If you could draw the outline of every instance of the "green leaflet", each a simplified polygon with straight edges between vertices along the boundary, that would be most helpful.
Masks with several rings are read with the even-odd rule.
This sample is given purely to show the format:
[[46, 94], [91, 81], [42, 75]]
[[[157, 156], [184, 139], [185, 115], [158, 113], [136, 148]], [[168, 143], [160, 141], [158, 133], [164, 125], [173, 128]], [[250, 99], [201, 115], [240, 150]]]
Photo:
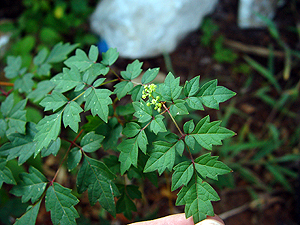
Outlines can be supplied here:
[[204, 178], [208, 177], [212, 179], [217, 180], [218, 179], [217, 175], [222, 175], [230, 172], [231, 170], [230, 168], [220, 161], [217, 161], [218, 157], [219, 156], [211, 156], [210, 152], [195, 159], [195, 168], [198, 173]]
[[185, 161], [178, 164], [174, 167], [174, 172], [172, 176], [172, 182], [171, 191], [173, 191], [177, 189], [183, 185], [186, 186], [191, 179], [194, 173], [194, 169], [192, 163], [187, 161]]
[[158, 86], [157, 92], [161, 97], [162, 100], [171, 101], [173, 101], [179, 98], [180, 94], [181, 94], [182, 88], [180, 85], [180, 79], [179, 77], [175, 79], [175, 78], [171, 72], [170, 72], [165, 79], [164, 83], [163, 84]]
[[149, 83], [155, 79], [159, 72], [159, 68], [152, 68], [154, 69], [149, 68], [143, 75], [142, 78], [141, 82], [143, 83], [141, 84], [145, 84]]
[[118, 189], [113, 182], [116, 176], [113, 174], [103, 162], [85, 156], [83, 163], [78, 173], [77, 178], [77, 185], [79, 193], [83, 193], [87, 188], [90, 202], [93, 206], [98, 200], [102, 207], [108, 211], [111, 215], [116, 216], [116, 211], [114, 197], [119, 195]]
[[187, 134], [189, 134], [193, 132], [195, 127], [193, 120], [190, 120], [186, 122], [183, 127], [183, 131]]
[[170, 107], [170, 112], [173, 117], [176, 117], [178, 115], [185, 115], [189, 114], [189, 113], [183, 101], [182, 100], [178, 101], [178, 100], [173, 102], [176, 104], [172, 104]]
[[32, 79], [34, 75], [31, 73], [27, 73], [15, 81], [14, 88], [20, 92], [21, 93], [30, 93], [34, 84], [34, 81]]
[[141, 74], [142, 70], [141, 68], [143, 64], [142, 62], [139, 62], [139, 60], [136, 60], [132, 63], [127, 65], [126, 70], [127, 71], [121, 71], [121, 76], [126, 80], [132, 80], [136, 78]]
[[37, 102], [44, 98], [55, 86], [56, 85], [52, 82], [48, 80], [44, 80], [44, 81], [39, 82], [36, 89], [29, 93], [27, 97], [30, 99], [33, 99], [33, 102]]
[[206, 218], [206, 216], [214, 216], [214, 211], [210, 201], [216, 201], [220, 200], [218, 195], [215, 191], [207, 182], [203, 182], [199, 177], [192, 177], [187, 186], [183, 186], [177, 195], [179, 196], [176, 201], [176, 205], [185, 205], [185, 212], [186, 218], [193, 216], [194, 223], [197, 223]]
[[56, 85], [55, 90], [59, 92], [63, 93], [72, 89], [75, 88], [75, 87], [83, 84], [83, 81], [80, 73], [77, 67], [76, 67], [72, 65], [70, 68], [71, 69], [65, 68], [63, 68], [63, 73], [58, 74], [51, 79], [51, 82], [55, 84]]
[[65, 105], [68, 101], [68, 100], [64, 95], [59, 92], [55, 91], [54, 91], [50, 94], [52, 95], [47, 95], [39, 104], [45, 108], [44, 111], [54, 110], [53, 111], [53, 112]]
[[118, 53], [116, 48], [109, 48], [107, 52], [103, 53], [102, 54], [102, 59], [101, 63], [107, 66], [111, 66], [118, 58], [119, 57], [119, 53]]
[[211, 117], [207, 116], [206, 117], [200, 120], [196, 126], [195, 130], [190, 134], [188, 135], [194, 138], [201, 146], [209, 150], [212, 150], [212, 145], [221, 145], [223, 139], [231, 137], [235, 135], [235, 133], [234, 132], [227, 129], [219, 126], [221, 122], [222, 121], [218, 121], [210, 122], [210, 118]]
[[154, 119], [151, 122], [150, 126], [150, 130], [153, 132], [157, 135], [159, 131], [160, 132], [167, 132], [167, 130], [163, 121], [162, 121], [164, 118], [164, 116], [160, 115], [156, 115]]
[[19, 157], [18, 164], [20, 165], [27, 161], [34, 153], [35, 151], [35, 147], [36, 143], [32, 141], [37, 131], [35, 128], [35, 124], [31, 123], [28, 123], [26, 129], [26, 134], [24, 135], [25, 134], [14, 133], [9, 136], [9, 138], [11, 142], [6, 143], [2, 146], [0, 148], [0, 155], [7, 156], [7, 160], [10, 160]]
[[[77, 67], [79, 71], [84, 71], [91, 67], [94, 63], [96, 60], [94, 61], [86, 55], [86, 54], [83, 50], [79, 49], [78, 48], [75, 52], [75, 56], [72, 56], [69, 58], [64, 62], [65, 64], [66, 65], [71, 68], [71, 67], [75, 66]], [[98, 51], [99, 50], [95, 49], [95, 46], [91, 46], [90, 50], [92, 58], [93, 57], [94, 57], [93, 60], [96, 56], [96, 51]], [[98, 57], [98, 52], [97, 55]]]
[[118, 146], [118, 150], [122, 152], [120, 153], [119, 157], [119, 160], [121, 164], [121, 168], [120, 166], [122, 176], [128, 169], [129, 169], [131, 165], [135, 165], [133, 166], [137, 167], [138, 153], [138, 148], [137, 137], [131, 139], [127, 139], [121, 142]]
[[153, 143], [154, 147], [152, 151], [150, 153], [150, 157], [147, 162], [145, 166], [144, 171], [145, 173], [150, 172], [157, 170], [160, 176], [167, 168], [170, 171], [172, 171], [175, 162], [175, 158], [176, 146], [179, 142], [174, 143], [170, 143], [162, 141], [158, 141]]
[[67, 163], [68, 169], [68, 171], [72, 171], [75, 167], [77, 167], [80, 162], [80, 161], [82, 157], [82, 153], [78, 147], [75, 147], [74, 149], [73, 147], [68, 155]]
[[72, 101], [68, 103], [64, 110], [63, 115], [63, 122], [65, 127], [69, 126], [73, 131], [77, 133], [78, 131], [78, 123], [81, 122], [80, 115], [79, 115], [83, 110], [79, 105], [79, 104], [73, 101]]
[[125, 136], [129, 137], [133, 137], [137, 135], [140, 131], [141, 128], [140, 125], [134, 122], [130, 122], [129, 124], [128, 122], [122, 132]]
[[75, 219], [79, 217], [78, 213], [74, 207], [79, 201], [71, 192], [71, 189], [66, 188], [55, 182], [47, 189], [45, 200], [46, 211], [50, 211], [51, 215], [51, 220], [54, 225], [58, 225], [59, 224], [64, 225], [73, 224], [75, 225], [76, 223]]
[[133, 199], [138, 199], [142, 198], [142, 195], [140, 191], [138, 186], [130, 185], [118, 185], [119, 193], [120, 191], [121, 195], [116, 204], [117, 213], [123, 213], [127, 219], [132, 219], [132, 211], [137, 211], [137, 209], [133, 201]]
[[109, 113], [108, 107], [112, 102], [110, 97], [109, 96], [113, 93], [107, 89], [96, 89], [92, 87], [91, 87], [86, 90], [84, 97], [86, 101], [85, 107], [85, 111], [90, 110], [91, 110], [93, 116], [94, 116], [98, 115], [103, 121], [107, 122], [108, 120], [108, 111]]
[[199, 86], [199, 84], [200, 76], [197, 76], [195, 77], [189, 81], [186, 81], [185, 85], [184, 86], [184, 94], [186, 97], [193, 96], [199, 91], [200, 84]]
[[145, 88], [141, 85], [136, 85], [130, 92], [129, 94], [131, 94], [131, 98], [133, 102], [139, 101], [142, 97], [142, 93], [144, 89]]
[[47, 148], [50, 143], [52, 140], [56, 140], [58, 136], [61, 129], [61, 121], [62, 113], [61, 111], [59, 112], [45, 117], [37, 124], [36, 128], [38, 131], [34, 139], [34, 140], [37, 144], [36, 143], [35, 153], [35, 157], [42, 149], [43, 148]]
[[21, 101], [14, 105], [14, 95], [10, 94], [1, 105], [0, 109], [2, 113], [2, 114], [8, 123], [8, 129], [6, 130], [6, 134], [7, 136], [13, 133], [19, 133], [24, 134], [25, 132], [26, 118], [26, 112], [25, 107], [27, 103], [27, 99]]
[[11, 191], [11, 193], [17, 196], [22, 196], [22, 202], [26, 202], [30, 200], [31, 200], [32, 203], [35, 203], [42, 195], [46, 187], [48, 181], [44, 175], [39, 171], [33, 167], [29, 167], [29, 173], [21, 173], [20, 176], [21, 181], [18, 185], [13, 187]]
[[223, 102], [229, 99], [235, 95], [235, 93], [226, 88], [221, 86], [217, 86], [217, 80], [213, 80], [206, 83], [201, 87], [199, 93], [196, 95], [200, 97], [202, 103], [206, 106], [210, 108], [217, 109], [219, 109], [219, 103]]
[[7, 65], [4, 69], [5, 75], [6, 78], [11, 79], [17, 77], [20, 73], [21, 68], [22, 64], [22, 60], [21, 56], [16, 57], [12, 56], [8, 56], [7, 61]]
[[71, 45], [68, 43], [62, 44], [64, 43], [60, 43], [56, 44], [50, 52], [50, 53], [45, 62], [48, 63], [57, 63], [62, 61], [66, 59], [68, 54], [72, 52], [78, 45], [79, 44], [75, 44]]
[[144, 122], [148, 122], [152, 117], [152, 108], [146, 105], [146, 102], [142, 100], [138, 101], [140, 102], [134, 102], [132, 103], [135, 110], [134, 116], [138, 118], [139, 120], [137, 121], [142, 123]]
[[115, 88], [114, 93], [117, 94], [118, 99], [120, 100], [122, 98], [133, 89], [134, 86], [132, 82], [128, 81], [123, 81], [119, 83], [118, 83], [114, 86]]
[[82, 139], [80, 143], [81, 147], [82, 145], [82, 150], [86, 152], [93, 152], [97, 150], [101, 147], [101, 144], [99, 144], [103, 141], [104, 137], [104, 136], [96, 134], [95, 133], [94, 131], [87, 133]]
[[16, 182], [12, 174], [11, 170], [7, 167], [6, 167], [4, 163], [4, 166], [0, 166], [3, 167], [0, 171], [0, 189], [2, 186], [3, 182], [7, 183], [8, 184], [16, 184]]
[[35, 204], [31, 206], [28, 207], [26, 211], [20, 218], [16, 219], [16, 223], [15, 221], [14, 225], [34, 224], [36, 223], [36, 221], [42, 199]]

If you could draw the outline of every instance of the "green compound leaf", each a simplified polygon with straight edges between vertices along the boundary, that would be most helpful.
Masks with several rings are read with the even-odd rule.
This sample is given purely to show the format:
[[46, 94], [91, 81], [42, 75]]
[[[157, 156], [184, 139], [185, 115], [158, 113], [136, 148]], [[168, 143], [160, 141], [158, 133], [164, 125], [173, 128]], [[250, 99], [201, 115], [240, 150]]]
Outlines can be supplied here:
[[183, 185], [186, 186], [191, 179], [194, 173], [194, 169], [192, 163], [187, 161], [185, 161], [180, 163], [174, 167], [174, 172], [172, 176], [172, 182], [171, 191], [173, 191], [177, 189]]
[[83, 110], [76, 102], [72, 101], [68, 103], [63, 113], [63, 121], [65, 128], [68, 126], [75, 132], [77, 133], [78, 131], [78, 123], [81, 122], [80, 115], [79, 115]]
[[33, 205], [28, 207], [26, 211], [20, 218], [16, 219], [16, 223], [15, 221], [14, 225], [34, 224], [36, 224], [36, 221], [38, 213], [40, 208], [40, 204], [42, 200], [41, 198], [41, 200], [37, 202], [37, 203]]
[[55, 111], [66, 104], [68, 101], [68, 100], [64, 95], [59, 92], [55, 91], [54, 91], [50, 94], [52, 95], [47, 95], [39, 104], [45, 108], [44, 111], [54, 110], [53, 111], [53, 112]]
[[16, 182], [13, 176], [11, 171], [8, 167], [4, 166], [0, 166], [4, 168], [2, 169], [1, 167], [0, 174], [0, 189], [2, 186], [3, 182], [7, 183], [8, 184], [14, 184], [15, 186]]
[[54, 46], [45, 62], [48, 63], [56, 63], [61, 62], [66, 59], [68, 54], [72, 52], [78, 45], [79, 44], [75, 44], [71, 45], [69, 43], [63, 44], [64, 43], [59, 43]]
[[126, 80], [132, 80], [136, 78], [141, 74], [142, 70], [141, 68], [143, 64], [142, 62], [139, 62], [139, 60], [136, 60], [132, 63], [127, 65], [126, 70], [127, 71], [121, 71], [121, 76]]
[[148, 122], [151, 118], [152, 120], [152, 108], [148, 106], [147, 105], [145, 101], [141, 100], [138, 102], [134, 102], [132, 103], [135, 110], [134, 116], [138, 118], [139, 119], [138, 122], [145, 123], [143, 122]]
[[14, 86], [14, 88], [20, 92], [21, 93], [27, 93], [31, 92], [32, 88], [34, 84], [34, 80], [33, 82], [32, 78], [34, 75], [30, 73], [28, 73], [24, 75], [15, 81]]
[[115, 205], [114, 196], [118, 196], [119, 194], [118, 190], [113, 181], [116, 177], [108, 168], [103, 162], [85, 156], [83, 163], [78, 173], [77, 178], [77, 182], [78, 192], [83, 193], [88, 187], [88, 195], [90, 203], [93, 205], [98, 201], [102, 207], [108, 211], [111, 215], [116, 216], [116, 209]]
[[218, 157], [219, 156], [211, 156], [211, 153], [207, 153], [195, 159], [195, 168], [198, 173], [204, 178], [208, 177], [209, 178], [216, 180], [218, 179], [218, 175], [222, 175], [231, 172], [231, 169], [223, 163], [221, 161], [217, 161]]
[[22, 63], [22, 59], [21, 56], [16, 57], [12, 56], [8, 56], [7, 61], [7, 66], [4, 68], [5, 76], [7, 79], [11, 79], [17, 77], [20, 73]]
[[141, 82], [143, 83], [141, 84], [145, 84], [149, 83], [155, 79], [159, 72], [159, 68], [152, 68], [154, 69], [149, 68], [143, 75], [142, 78]]
[[36, 127], [38, 131], [34, 139], [34, 140], [37, 144], [36, 143], [35, 153], [35, 157], [42, 149], [43, 148], [47, 148], [52, 140], [56, 140], [58, 136], [61, 129], [61, 122], [62, 112], [59, 112], [49, 116], [45, 116], [42, 120], [40, 120]]
[[11, 191], [11, 193], [17, 196], [22, 196], [22, 202], [26, 202], [30, 200], [31, 200], [32, 203], [35, 203], [42, 195], [46, 187], [48, 181], [44, 175], [39, 171], [33, 167], [31, 166], [29, 169], [29, 173], [21, 173], [20, 176], [21, 181], [18, 185], [13, 187]]
[[29, 93], [27, 97], [30, 99], [33, 99], [33, 102], [37, 102], [44, 98], [55, 86], [56, 85], [52, 82], [48, 80], [44, 80], [44, 81], [39, 82], [36, 89]]
[[217, 80], [213, 80], [208, 82], [201, 87], [199, 93], [196, 95], [200, 97], [202, 103], [206, 106], [210, 108], [217, 109], [219, 109], [219, 103], [223, 102], [229, 99], [235, 95], [235, 93], [226, 88], [221, 86], [217, 86]]
[[93, 152], [97, 150], [101, 147], [101, 142], [103, 141], [104, 137], [104, 136], [96, 134], [95, 133], [94, 131], [87, 133], [82, 139], [80, 143], [81, 147], [82, 145], [82, 150], [86, 152]]
[[75, 219], [79, 217], [78, 213], [74, 207], [79, 201], [71, 192], [72, 190], [64, 187], [59, 184], [55, 182], [54, 181], [53, 185], [48, 188], [46, 194], [45, 201], [46, 211], [50, 211], [51, 213], [51, 220], [54, 225], [63, 224], [67, 225], [68, 224], [76, 224], [76, 220]]
[[118, 99], [120, 100], [122, 98], [133, 89], [134, 86], [132, 82], [128, 81], [123, 81], [119, 83], [118, 83], [114, 86], [115, 88], [114, 93], [117, 94]]
[[150, 172], [157, 170], [160, 176], [167, 168], [170, 172], [173, 168], [173, 166], [175, 162], [175, 159], [176, 145], [181, 143], [178, 142], [174, 143], [170, 143], [162, 141], [158, 141], [153, 143], [154, 148], [153, 149], [150, 153], [150, 157], [147, 162], [145, 166], [144, 171], [145, 173]]
[[158, 132], [165, 132], [167, 131], [164, 123], [162, 120], [164, 119], [164, 116], [160, 115], [156, 115], [154, 119], [151, 122], [150, 126], [150, 130], [156, 134], [157, 136]]
[[113, 93], [107, 89], [96, 89], [92, 87], [91, 87], [85, 91], [84, 97], [86, 101], [85, 107], [85, 111], [90, 110], [93, 116], [99, 115], [100, 118], [107, 123], [108, 119], [108, 111], [109, 113], [108, 105], [112, 104], [112, 100], [109, 96]]
[[101, 63], [107, 66], [111, 66], [118, 58], [119, 57], [119, 53], [118, 53], [116, 48], [109, 48], [107, 52], [103, 53], [102, 54], [102, 59]]
[[50, 80], [56, 85], [55, 90], [60, 92], [63, 93], [83, 84], [83, 83], [80, 72], [79, 71], [75, 66], [71, 66], [71, 69], [65, 68], [63, 68], [63, 73], [58, 74]]
[[216, 201], [220, 200], [218, 195], [215, 191], [207, 182], [203, 182], [199, 177], [192, 177], [192, 178], [186, 187], [184, 185], [178, 194], [177, 193], [178, 197], [176, 201], [176, 205], [185, 205], [185, 212], [186, 218], [192, 216], [195, 224], [206, 218], [206, 216], [214, 216], [214, 213], [211, 201]]
[[235, 133], [234, 132], [227, 129], [219, 126], [221, 122], [222, 121], [218, 121], [210, 122], [210, 118], [211, 117], [207, 116], [206, 117], [200, 120], [196, 126], [196, 127], [192, 134], [188, 135], [194, 137], [197, 142], [203, 147], [209, 150], [212, 150], [212, 145], [222, 145], [222, 140], [231, 137], [235, 135]]
[[186, 81], [184, 88], [184, 94], [186, 97], [193, 96], [199, 91], [200, 86], [199, 84], [200, 76], [196, 76], [198, 77], [195, 77], [189, 81]]

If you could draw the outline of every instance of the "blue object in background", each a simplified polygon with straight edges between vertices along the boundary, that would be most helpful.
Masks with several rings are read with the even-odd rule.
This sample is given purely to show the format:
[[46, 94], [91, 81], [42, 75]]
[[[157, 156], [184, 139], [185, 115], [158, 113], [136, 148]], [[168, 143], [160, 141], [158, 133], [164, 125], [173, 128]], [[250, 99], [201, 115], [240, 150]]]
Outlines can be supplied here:
[[98, 49], [100, 53], [106, 52], [109, 48], [105, 40], [101, 38], [100, 39], [97, 45]]

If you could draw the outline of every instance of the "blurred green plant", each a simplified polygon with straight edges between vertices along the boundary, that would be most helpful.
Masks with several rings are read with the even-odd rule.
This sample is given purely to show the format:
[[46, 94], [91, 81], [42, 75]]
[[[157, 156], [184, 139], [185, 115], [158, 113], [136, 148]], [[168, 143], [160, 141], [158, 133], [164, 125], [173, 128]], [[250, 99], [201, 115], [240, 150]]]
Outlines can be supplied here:
[[11, 20], [3, 21], [0, 26], [0, 31], [12, 34], [11, 35], [11, 48], [7, 51], [6, 55], [22, 56], [23, 60], [22, 59], [23, 66], [29, 66], [34, 54], [36, 54], [40, 49], [45, 48], [49, 49], [59, 42], [65, 42], [80, 43], [82, 47], [97, 43], [97, 37], [89, 32], [88, 19], [94, 8], [96, 1], [82, 0], [72, 0], [68, 1], [54, 0], [43, 0], [39, 1], [33, 0], [23, 0], [22, 2], [24, 8], [22, 14], [15, 20]]

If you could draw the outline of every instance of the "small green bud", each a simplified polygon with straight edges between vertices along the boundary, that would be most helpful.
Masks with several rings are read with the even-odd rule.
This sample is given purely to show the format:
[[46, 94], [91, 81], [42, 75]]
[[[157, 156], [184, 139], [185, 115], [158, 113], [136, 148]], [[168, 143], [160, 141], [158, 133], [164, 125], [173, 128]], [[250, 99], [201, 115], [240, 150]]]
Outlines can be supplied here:
[[152, 105], [151, 104], [150, 102], [146, 102], [148, 103], [146, 104], [148, 107]]
[[156, 100], [159, 101], [160, 99], [160, 97], [158, 96], [156, 96]]

